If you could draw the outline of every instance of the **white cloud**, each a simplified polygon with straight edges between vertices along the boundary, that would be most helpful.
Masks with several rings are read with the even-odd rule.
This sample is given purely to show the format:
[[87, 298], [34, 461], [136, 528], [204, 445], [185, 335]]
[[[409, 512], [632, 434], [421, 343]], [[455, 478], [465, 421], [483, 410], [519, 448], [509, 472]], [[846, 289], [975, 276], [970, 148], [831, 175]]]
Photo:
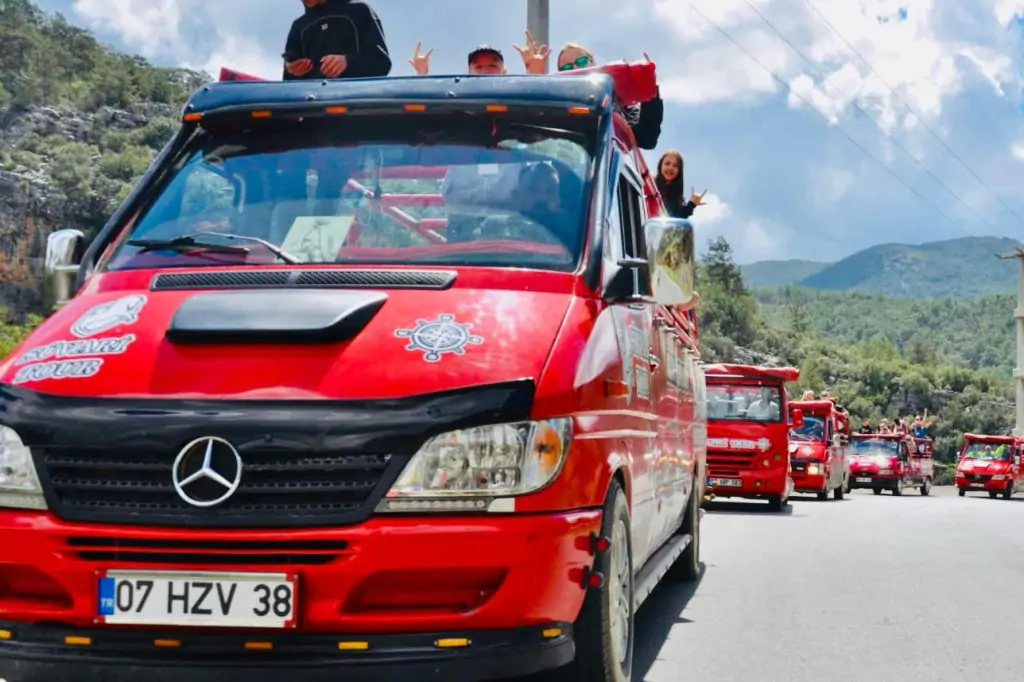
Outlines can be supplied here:
[[1012, 146], [1011, 151], [1013, 157], [1020, 161], [1024, 161], [1024, 142], [1017, 142]]
[[731, 213], [729, 205], [723, 201], [721, 197], [715, 194], [709, 192], [704, 197], [702, 205], [696, 209], [694, 219], [701, 227], [719, 223], [725, 220]]

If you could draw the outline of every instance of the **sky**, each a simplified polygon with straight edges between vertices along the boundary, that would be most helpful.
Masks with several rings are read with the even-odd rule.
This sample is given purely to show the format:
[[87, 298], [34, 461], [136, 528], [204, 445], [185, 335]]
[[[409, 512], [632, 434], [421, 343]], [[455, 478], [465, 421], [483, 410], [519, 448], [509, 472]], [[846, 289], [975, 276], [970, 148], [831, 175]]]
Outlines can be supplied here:
[[[571, 41], [589, 46], [601, 61], [641, 59], [646, 51], [655, 63], [666, 110], [659, 149], [646, 154], [651, 166], [668, 147], [679, 148], [685, 159], [685, 184], [708, 195], [692, 219], [701, 244], [721, 234], [728, 238], [739, 262], [792, 258], [833, 261], [877, 243], [916, 243], [967, 236], [994, 235], [1024, 239], [1024, 126], [1021, 121], [1024, 54], [1024, 0], [551, 0], [551, 47]], [[291, 21], [302, 12], [299, 0], [37, 0], [44, 9], [58, 11], [74, 23], [92, 29], [106, 44], [144, 56], [155, 64], [187, 66], [215, 73], [222, 65], [273, 78], [280, 78], [282, 46]], [[393, 75], [413, 74], [408, 61], [418, 40], [432, 52], [431, 72], [464, 73], [467, 51], [484, 42], [503, 49], [511, 73], [524, 71], [514, 44], [524, 45], [526, 0], [371, 0], [383, 24], [394, 62]]]

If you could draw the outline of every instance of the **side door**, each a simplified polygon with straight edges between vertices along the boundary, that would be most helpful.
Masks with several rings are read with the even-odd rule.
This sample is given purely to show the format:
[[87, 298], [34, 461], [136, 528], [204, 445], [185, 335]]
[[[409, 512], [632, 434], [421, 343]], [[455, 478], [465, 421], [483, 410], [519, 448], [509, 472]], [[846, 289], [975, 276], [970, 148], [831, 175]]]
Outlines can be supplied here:
[[[628, 407], [622, 414], [622, 427], [631, 462], [632, 490], [631, 502], [634, 567], [637, 571], [655, 549], [662, 530], [661, 508], [663, 503], [659, 496], [659, 462], [663, 444], [652, 368], [660, 354], [660, 344], [655, 333], [655, 305], [644, 302], [614, 304], [612, 310], [623, 373], [623, 381], [629, 386]], [[608, 217], [608, 255], [613, 263], [622, 258], [643, 258], [645, 249], [643, 229], [642, 186], [639, 176], [629, 163], [625, 150], [616, 145], [611, 166], [612, 201]], [[638, 273], [634, 278], [634, 294], [647, 293]]]
[[1020, 490], [1024, 483], [1024, 442], [1016, 444], [1012, 464], [1012, 471], [1014, 486], [1014, 490]]

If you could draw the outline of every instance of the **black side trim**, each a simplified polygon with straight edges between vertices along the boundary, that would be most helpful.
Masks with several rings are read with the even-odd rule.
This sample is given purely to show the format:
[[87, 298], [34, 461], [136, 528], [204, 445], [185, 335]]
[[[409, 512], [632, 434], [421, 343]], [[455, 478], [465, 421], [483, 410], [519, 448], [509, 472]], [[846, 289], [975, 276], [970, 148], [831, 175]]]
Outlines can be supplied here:
[[355, 288], [408, 289], [423, 289], [442, 290], [450, 288], [455, 282], [457, 275], [456, 271], [434, 270], [381, 269], [318, 269], [298, 270], [276, 269], [208, 271], [160, 273], [151, 280], [150, 290], [233, 289], [260, 288]]
[[388, 295], [378, 292], [303, 290], [279, 291], [257, 291], [207, 292], [191, 296], [181, 304], [171, 321], [165, 336], [172, 342], [238, 343], [253, 342], [338, 342], [350, 340], [360, 333], [386, 302]]
[[[479, 682], [531, 675], [568, 664], [576, 654], [571, 624], [559, 623], [521, 629], [362, 635], [332, 635], [261, 631], [248, 634], [203, 632], [192, 629], [159, 630], [154, 628], [83, 630], [0, 622], [0, 628], [10, 630], [13, 638], [0, 641], [0, 676], [15, 682], [175, 682], [184, 679], [194, 682], [222, 682], [226, 679], [243, 679], [247, 682], [276, 682], [289, 677], [311, 682]], [[441, 649], [434, 642], [448, 638], [469, 638], [468, 647]], [[63, 643], [66, 635], [91, 637], [91, 646], [73, 646]], [[369, 646], [364, 650], [344, 651], [339, 646], [340, 641], [362, 641]], [[243, 645], [248, 641], [270, 642], [271, 650], [247, 651]], [[172, 648], [154, 646], [157, 639], [180, 640], [180, 647]], [[555, 627], [562, 632], [555, 637], [543, 638], [542, 630]]]
[[[145, 525], [252, 528], [356, 525], [369, 517], [411, 457], [429, 438], [447, 431], [497, 423], [528, 420], [536, 387], [531, 378], [392, 399], [360, 400], [205, 400], [131, 399], [55, 396], [0, 384], [0, 422], [18, 431], [32, 451], [49, 506], [58, 517], [72, 521]], [[190, 440], [213, 435], [230, 441], [240, 453], [245, 468], [241, 490], [219, 506], [203, 510], [183, 503], [171, 486], [172, 464], [177, 454]]]

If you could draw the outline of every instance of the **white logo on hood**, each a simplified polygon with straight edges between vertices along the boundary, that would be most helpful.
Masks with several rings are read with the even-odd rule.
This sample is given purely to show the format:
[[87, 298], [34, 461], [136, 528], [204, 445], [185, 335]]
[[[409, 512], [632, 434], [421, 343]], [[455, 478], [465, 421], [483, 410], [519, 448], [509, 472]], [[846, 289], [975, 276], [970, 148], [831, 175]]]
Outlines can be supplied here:
[[87, 338], [104, 332], [124, 324], [132, 324], [137, 322], [139, 313], [148, 299], [145, 295], [136, 295], [127, 296], [105, 303], [93, 306], [74, 322], [70, 328], [71, 333], [78, 338]]

